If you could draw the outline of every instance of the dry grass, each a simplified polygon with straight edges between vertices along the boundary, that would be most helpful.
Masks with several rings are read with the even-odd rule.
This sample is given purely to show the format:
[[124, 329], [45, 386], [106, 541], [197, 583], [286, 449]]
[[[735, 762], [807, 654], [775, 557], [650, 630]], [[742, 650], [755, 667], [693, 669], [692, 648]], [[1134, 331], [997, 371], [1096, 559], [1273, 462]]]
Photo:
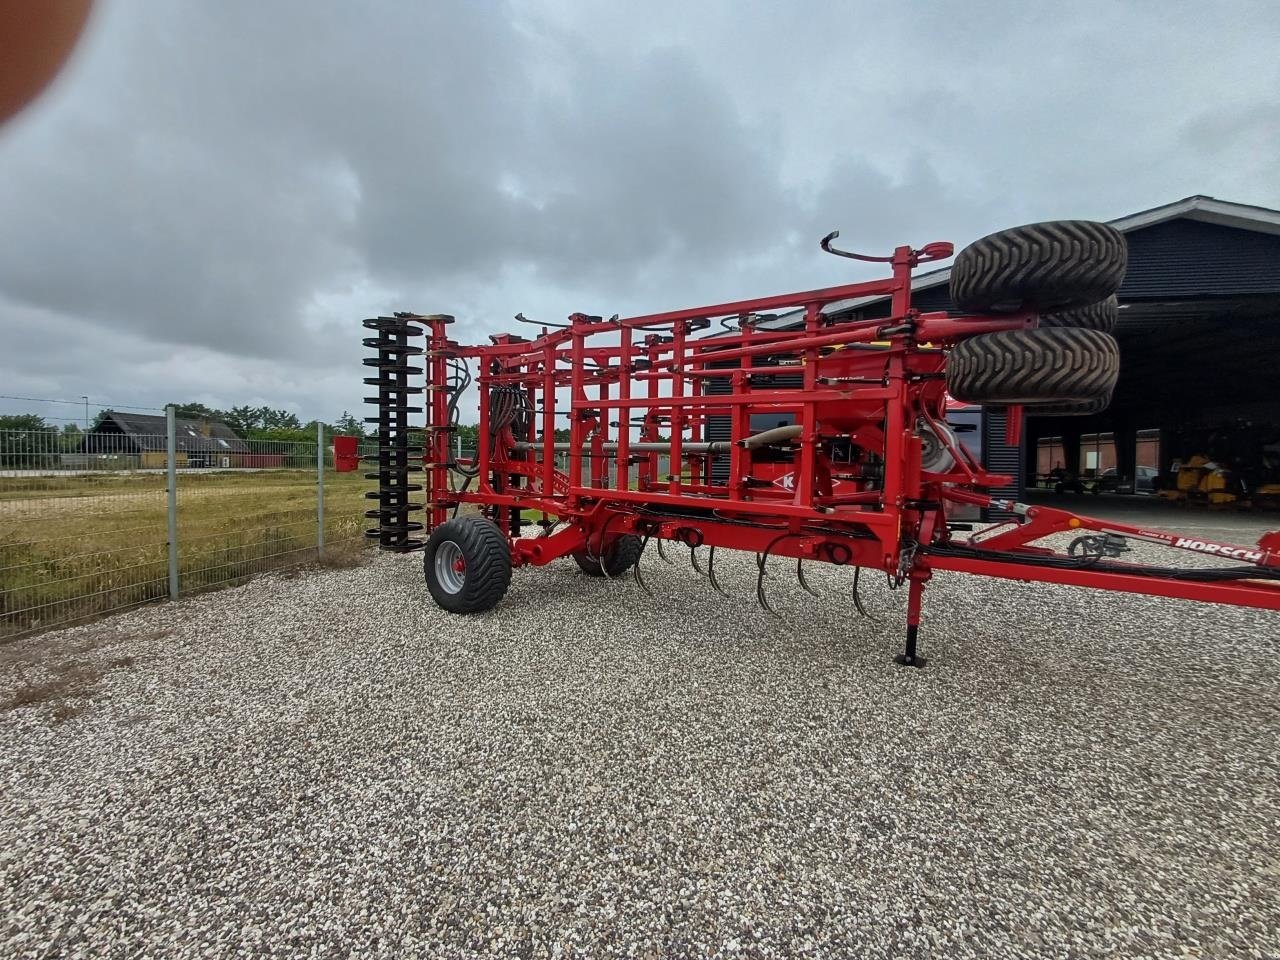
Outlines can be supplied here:
[[[161, 474], [0, 478], [0, 642], [31, 632], [74, 623], [168, 596], [168, 575], [165, 480]], [[179, 475], [179, 574], [183, 595], [240, 583], [263, 571], [286, 568], [316, 559], [316, 490], [314, 472], [282, 470], [245, 473], [216, 472]], [[325, 479], [327, 564], [338, 567], [359, 562], [351, 543], [360, 544], [369, 483], [359, 474], [328, 474]]]
[[371, 542], [363, 539], [347, 539], [331, 545], [327, 544], [315, 562], [318, 566], [328, 569], [349, 569], [365, 565], [371, 560], [373, 548]]
[[170, 634], [165, 631], [128, 637], [106, 632], [92, 633], [69, 642], [55, 645], [32, 645], [20, 650], [13, 648], [0, 648], [0, 682], [13, 687], [0, 696], [0, 714], [26, 707], [47, 707], [46, 715], [55, 723], [61, 723], [85, 713], [101, 679], [110, 673], [133, 668], [137, 660], [132, 654], [98, 658], [89, 656], [110, 642], [124, 639], [147, 640], [162, 639]]
[[52, 676], [45, 679], [34, 680], [24, 676], [23, 682], [15, 691], [0, 700], [0, 712], [53, 702], [60, 706], [66, 706], [68, 700], [88, 697], [100, 679], [107, 672], [103, 667], [76, 661], [70, 661], [52, 666]]

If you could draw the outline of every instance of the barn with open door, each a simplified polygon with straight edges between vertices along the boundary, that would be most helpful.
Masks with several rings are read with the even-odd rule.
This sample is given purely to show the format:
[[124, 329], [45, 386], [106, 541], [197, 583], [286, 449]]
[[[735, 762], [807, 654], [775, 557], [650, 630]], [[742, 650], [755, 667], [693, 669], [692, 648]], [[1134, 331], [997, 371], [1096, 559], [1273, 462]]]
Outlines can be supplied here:
[[1153, 469], [1158, 483], [1169, 483], [1171, 466], [1199, 455], [1227, 466], [1244, 499], [1280, 480], [1280, 391], [1275, 384], [1280, 358], [1280, 212], [1197, 196], [1114, 222], [1127, 236], [1130, 257], [1115, 334], [1121, 349], [1121, 375], [1109, 409], [1092, 417], [1028, 419], [1023, 458], [1028, 477], [1042, 476], [1046, 450], [1060, 449], [1064, 471], [1092, 481], [1112, 471], [1124, 488], [1142, 491]]
[[[1241, 490], [1252, 494], [1272, 483], [1280, 484], [1280, 390], [1276, 387], [1280, 358], [1280, 211], [1195, 196], [1110, 222], [1125, 234], [1129, 247], [1129, 269], [1118, 295], [1120, 305], [1116, 336], [1121, 348], [1121, 376], [1111, 403], [1105, 412], [1085, 417], [1028, 417], [1018, 449], [1004, 444], [1004, 410], [988, 407], [983, 418], [984, 460], [990, 468], [1017, 476], [1016, 485], [1006, 493], [1021, 495], [1036, 484], [1052, 490], [1051, 472], [1081, 479], [1090, 486], [1109, 477], [1113, 489], [1147, 492], [1170, 480], [1170, 466], [1198, 455], [1228, 465]], [[951, 309], [948, 268], [917, 275], [912, 302], [923, 311]], [[830, 304], [826, 312], [843, 320], [888, 315], [888, 301], [882, 297]]]

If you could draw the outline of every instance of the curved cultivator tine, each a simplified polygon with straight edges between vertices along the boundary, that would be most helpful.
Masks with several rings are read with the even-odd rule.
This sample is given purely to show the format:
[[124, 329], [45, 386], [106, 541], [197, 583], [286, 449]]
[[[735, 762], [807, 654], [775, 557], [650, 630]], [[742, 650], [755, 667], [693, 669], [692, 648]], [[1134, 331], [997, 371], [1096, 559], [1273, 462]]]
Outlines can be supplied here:
[[797, 558], [796, 571], [797, 579], [801, 587], [808, 593], [816, 598], [821, 599], [820, 595], [811, 588], [806, 579], [803, 566], [803, 558]]
[[641, 572], [641, 564], [649, 538], [647, 536], [643, 539], [640, 554], [632, 568], [633, 577], [636, 582], [650, 597], [655, 596], [644, 579]]
[[657, 551], [660, 559], [669, 565], [675, 565], [674, 561], [669, 558], [665, 552], [663, 544], [663, 539], [660, 537], [657, 541]]
[[767, 555], [758, 555], [758, 559], [759, 573], [756, 588], [757, 601], [762, 608], [771, 615], [777, 618], [781, 618], [780, 614], [770, 605], [764, 587], [764, 581], [767, 574], [766, 567]]
[[861, 567], [856, 565], [854, 572], [853, 587], [853, 600], [855, 608], [860, 615], [866, 618], [873, 620], [878, 619], [868, 613], [864, 606], [859, 591], [859, 582]]
[[709, 548], [708, 561], [708, 567], [707, 576], [712, 587], [721, 595], [727, 597], [727, 593], [720, 584], [716, 576], [715, 569], [715, 546], [713, 545]]
[[696, 546], [690, 546], [690, 561], [694, 570], [700, 574], [705, 576], [706, 572], [703, 570], [698, 561], [696, 552], [697, 548]]

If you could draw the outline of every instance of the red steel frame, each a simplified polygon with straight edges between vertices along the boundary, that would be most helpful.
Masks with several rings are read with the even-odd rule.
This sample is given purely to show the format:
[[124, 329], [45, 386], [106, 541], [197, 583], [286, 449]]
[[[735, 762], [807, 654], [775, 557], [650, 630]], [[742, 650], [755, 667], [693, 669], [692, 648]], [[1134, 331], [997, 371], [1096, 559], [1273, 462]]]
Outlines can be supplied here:
[[[573, 314], [566, 325], [529, 339], [505, 333], [487, 345], [465, 346], [448, 339], [445, 317], [420, 317], [428, 332], [427, 525], [442, 524], [460, 503], [478, 504], [511, 533], [512, 563], [540, 565], [578, 551], [593, 553], [623, 533], [878, 569], [909, 590], [906, 652], [898, 662], [922, 665], [915, 647], [923, 587], [937, 569], [1280, 610], [1280, 532], [1267, 534], [1256, 548], [1220, 544], [1086, 518], [1061, 510], [994, 500], [981, 490], [1006, 485], [1010, 478], [989, 474], [945, 428], [945, 347], [969, 335], [1036, 325], [1035, 314], [985, 316], [919, 312], [911, 307], [911, 272], [920, 263], [950, 255], [949, 245], [895, 249], [887, 279], [619, 319]], [[1178, 573], [1096, 558], [1073, 559], [1032, 543], [1048, 534], [1074, 530], [1129, 537], [1238, 560], [1257, 568], [1256, 578], [1184, 579]], [[479, 422], [475, 486], [460, 493], [450, 490], [447, 366], [450, 357], [478, 362]], [[946, 512], [955, 502], [1011, 511], [1022, 521], [1006, 530], [956, 539]], [[752, 414], [792, 414], [800, 429], [788, 456], [747, 445]], [[516, 386], [527, 399], [528, 433], [517, 437], [510, 424], [491, 429], [490, 390]], [[840, 299], [889, 296], [889, 318], [828, 325], [821, 308]], [[802, 330], [761, 329], [748, 319], [761, 312], [803, 308]], [[557, 518], [559, 531], [539, 537], [517, 537], [521, 509]], [[950, 463], [931, 472], [922, 465], [923, 435], [930, 430], [947, 447]], [[556, 467], [555, 428], [562, 417], [569, 423], [567, 470]], [[728, 421], [730, 441], [708, 449], [705, 438], [711, 416]], [[764, 381], [780, 372], [801, 374], [800, 389], [777, 389]], [[696, 336], [718, 318], [743, 320], [736, 329]], [[860, 454], [856, 464], [832, 458], [837, 442]], [[713, 483], [712, 464], [728, 461], [727, 483]], [[660, 449], [668, 442], [670, 474], [659, 476]], [[1016, 440], [1021, 411], [1010, 408], [1010, 439]], [[707, 390], [714, 381], [727, 382], [727, 390]], [[628, 427], [637, 413], [639, 437]]]

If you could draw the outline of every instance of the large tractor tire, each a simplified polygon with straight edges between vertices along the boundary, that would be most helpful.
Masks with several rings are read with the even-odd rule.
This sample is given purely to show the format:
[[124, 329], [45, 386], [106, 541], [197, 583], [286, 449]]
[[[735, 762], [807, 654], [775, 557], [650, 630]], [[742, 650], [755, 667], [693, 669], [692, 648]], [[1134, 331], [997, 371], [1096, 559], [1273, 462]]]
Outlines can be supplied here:
[[637, 563], [642, 553], [643, 541], [636, 535], [621, 535], [611, 540], [601, 555], [597, 556], [588, 550], [576, 552], [572, 556], [585, 574], [596, 577], [619, 577]]
[[1112, 399], [1110, 394], [1087, 401], [1068, 401], [1053, 403], [1028, 405], [1024, 407], [1024, 415], [1031, 417], [1044, 417], [1087, 416], [1102, 412], [1108, 408]]
[[1108, 334], [1114, 332], [1118, 316], [1118, 302], [1116, 296], [1112, 296], [1093, 304], [1069, 310], [1044, 314], [1040, 318], [1040, 328], [1061, 327], [1071, 327], [1094, 330]]
[[950, 274], [951, 299], [958, 309], [975, 312], [1015, 312], [1027, 309], [1046, 312], [1076, 309], [1104, 300], [1119, 289], [1127, 267], [1127, 246], [1123, 234], [1109, 225], [1088, 221], [1056, 221], [1020, 226], [988, 235], [966, 246], [956, 258]]
[[960, 342], [951, 350], [947, 365], [948, 393], [961, 402], [997, 405], [1092, 401], [1111, 395], [1118, 377], [1119, 351], [1115, 340], [1108, 334], [1076, 328], [1010, 330], [977, 335]]
[[493, 522], [483, 517], [456, 517], [435, 528], [427, 542], [424, 554], [424, 571], [426, 582], [434, 600], [442, 608], [450, 612], [463, 614], [485, 611], [495, 606], [507, 592], [512, 576], [512, 565], [510, 549], [507, 539]]

